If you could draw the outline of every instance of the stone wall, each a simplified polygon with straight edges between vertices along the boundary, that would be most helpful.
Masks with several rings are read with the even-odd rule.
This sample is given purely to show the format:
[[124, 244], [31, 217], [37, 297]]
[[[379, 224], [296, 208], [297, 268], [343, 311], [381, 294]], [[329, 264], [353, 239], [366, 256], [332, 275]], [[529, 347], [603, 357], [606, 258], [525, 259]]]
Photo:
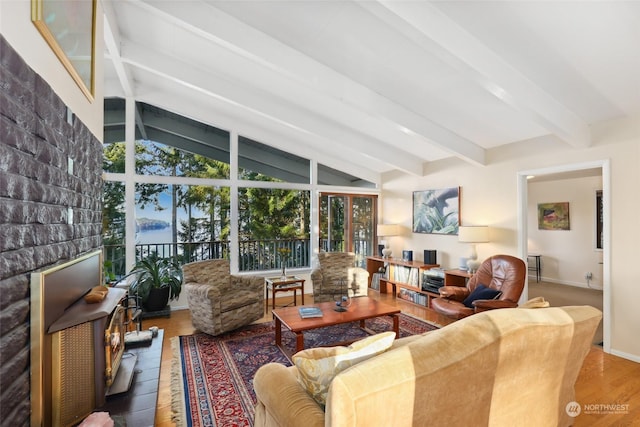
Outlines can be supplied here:
[[[29, 301], [30, 273], [71, 259], [101, 247], [102, 144], [67, 108], [46, 82], [30, 68], [0, 34], [0, 411], [3, 425], [28, 425], [30, 418], [30, 368]], [[69, 169], [69, 158], [73, 164]]]

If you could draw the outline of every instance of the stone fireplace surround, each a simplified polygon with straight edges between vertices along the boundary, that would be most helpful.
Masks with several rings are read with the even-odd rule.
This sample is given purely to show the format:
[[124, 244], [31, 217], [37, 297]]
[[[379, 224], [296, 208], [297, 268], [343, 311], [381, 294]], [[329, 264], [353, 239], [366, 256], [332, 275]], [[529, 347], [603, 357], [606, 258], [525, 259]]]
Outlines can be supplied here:
[[30, 425], [30, 337], [29, 330], [30, 308], [30, 276], [31, 272], [55, 265], [101, 248], [102, 211], [102, 144], [74, 114], [70, 113], [62, 100], [43, 79], [30, 68], [4, 37], [0, 34], [0, 404], [3, 425]]

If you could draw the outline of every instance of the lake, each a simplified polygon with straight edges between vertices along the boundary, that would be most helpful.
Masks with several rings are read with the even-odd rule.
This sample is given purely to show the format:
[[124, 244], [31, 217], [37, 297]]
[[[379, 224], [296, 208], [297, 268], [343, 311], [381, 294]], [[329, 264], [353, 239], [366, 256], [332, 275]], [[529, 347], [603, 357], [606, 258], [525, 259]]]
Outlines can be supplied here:
[[172, 243], [172, 230], [171, 226], [166, 228], [157, 230], [153, 230], [141, 231], [138, 233], [136, 242], [137, 244]]

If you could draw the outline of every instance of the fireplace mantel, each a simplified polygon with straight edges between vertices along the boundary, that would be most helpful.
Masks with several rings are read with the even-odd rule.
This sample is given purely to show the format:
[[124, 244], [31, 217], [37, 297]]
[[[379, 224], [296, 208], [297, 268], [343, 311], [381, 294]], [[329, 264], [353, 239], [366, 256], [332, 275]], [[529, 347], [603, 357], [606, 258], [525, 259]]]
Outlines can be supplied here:
[[86, 322], [109, 316], [124, 297], [127, 291], [121, 288], [110, 288], [104, 300], [99, 303], [90, 304], [85, 302], [83, 297], [66, 310], [64, 314], [51, 325], [48, 331], [49, 334]]

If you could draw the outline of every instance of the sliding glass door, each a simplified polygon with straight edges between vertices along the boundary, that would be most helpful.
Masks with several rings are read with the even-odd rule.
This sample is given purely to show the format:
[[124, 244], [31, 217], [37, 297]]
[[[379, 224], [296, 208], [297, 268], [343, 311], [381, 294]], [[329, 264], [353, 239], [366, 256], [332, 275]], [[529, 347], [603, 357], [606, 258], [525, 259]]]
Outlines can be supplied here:
[[375, 254], [375, 227], [377, 223], [377, 195], [365, 195], [322, 193], [320, 197], [319, 234], [320, 238], [319, 247], [321, 251], [336, 252], [347, 251], [356, 253], [357, 261], [360, 266], [365, 266], [366, 257]]

